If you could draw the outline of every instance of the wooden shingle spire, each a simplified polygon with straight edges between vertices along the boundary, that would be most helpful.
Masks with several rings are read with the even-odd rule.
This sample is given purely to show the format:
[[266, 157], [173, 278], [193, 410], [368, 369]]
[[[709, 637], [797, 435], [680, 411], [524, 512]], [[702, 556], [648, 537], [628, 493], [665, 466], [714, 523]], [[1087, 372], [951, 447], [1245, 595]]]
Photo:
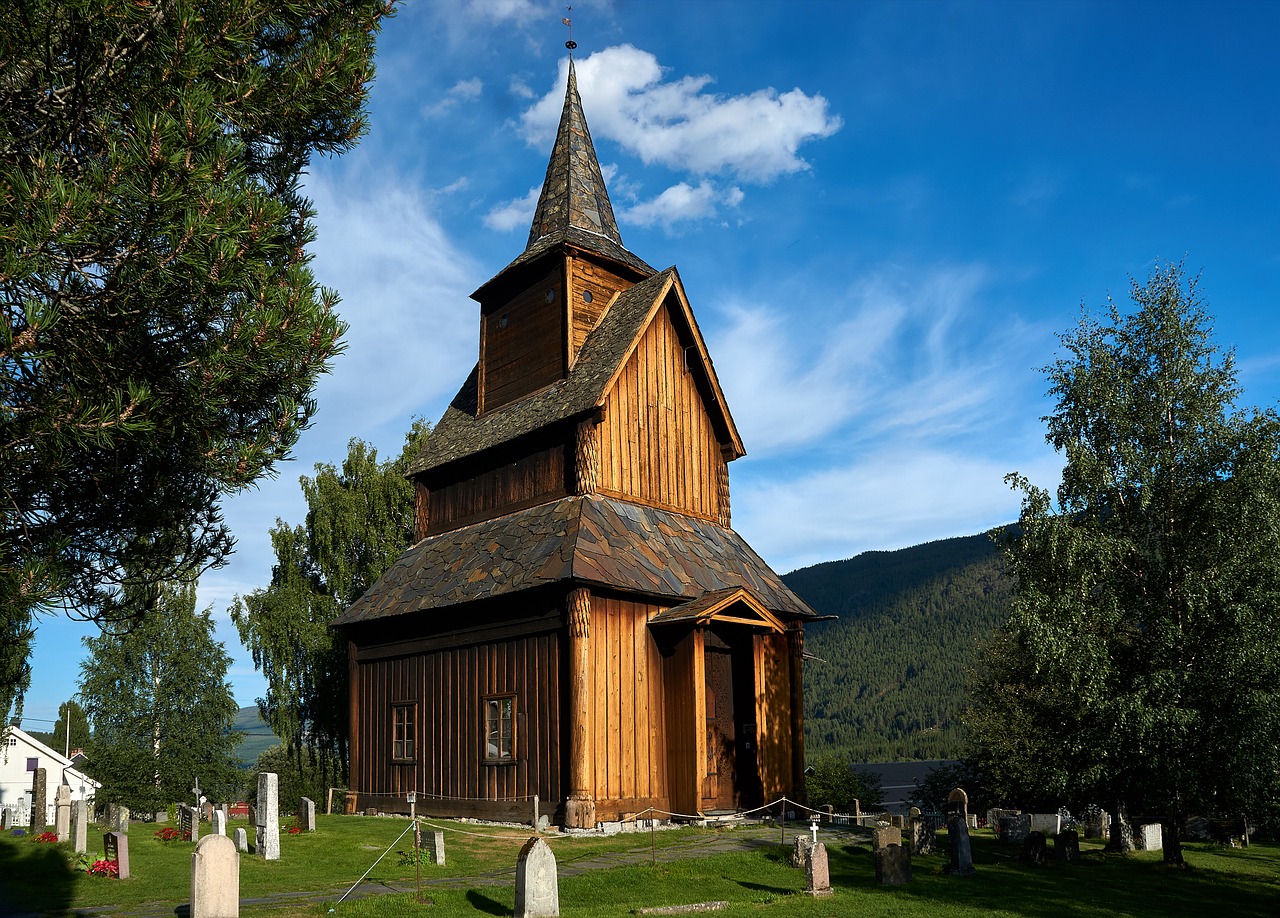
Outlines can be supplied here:
[[597, 235], [620, 247], [622, 242], [611, 204], [590, 135], [577, 88], [574, 62], [570, 58], [565, 101], [546, 175], [532, 223], [526, 251], [533, 248], [544, 238], [565, 233], [573, 228]]

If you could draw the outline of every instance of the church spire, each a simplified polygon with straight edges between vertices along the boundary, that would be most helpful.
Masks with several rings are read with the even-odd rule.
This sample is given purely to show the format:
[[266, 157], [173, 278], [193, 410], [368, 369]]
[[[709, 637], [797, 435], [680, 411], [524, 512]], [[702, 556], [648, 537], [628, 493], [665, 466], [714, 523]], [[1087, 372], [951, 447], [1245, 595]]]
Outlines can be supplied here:
[[622, 242], [578, 94], [574, 64], [570, 57], [566, 95], [558, 130], [531, 228], [526, 252], [545, 237], [574, 228], [603, 237], [621, 248]]

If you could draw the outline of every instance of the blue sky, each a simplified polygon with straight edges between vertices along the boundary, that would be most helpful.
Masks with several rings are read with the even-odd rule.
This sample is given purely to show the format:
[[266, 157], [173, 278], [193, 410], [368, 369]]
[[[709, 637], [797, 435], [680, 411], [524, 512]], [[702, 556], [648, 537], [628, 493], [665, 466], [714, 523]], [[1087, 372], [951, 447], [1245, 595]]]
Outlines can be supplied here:
[[[1182, 260], [1200, 279], [1222, 344], [1236, 346], [1245, 404], [1274, 405], [1280, 392], [1280, 222], [1279, 5], [1271, 3], [854, 3], [579, 0], [572, 13], [580, 94], [627, 247], [653, 266], [678, 265], [749, 455], [731, 466], [734, 526], [778, 570], [983, 530], [1016, 517], [1017, 498], [1002, 481], [1014, 469], [1053, 485], [1061, 463], [1043, 442], [1044, 366], [1084, 305], [1098, 309], [1161, 261]], [[319, 211], [314, 271], [342, 295], [349, 347], [319, 387], [320, 414], [276, 479], [225, 502], [239, 548], [230, 565], [201, 579], [201, 603], [213, 607], [234, 662], [230, 675], [240, 704], [249, 705], [265, 688], [224, 613], [233, 596], [268, 584], [273, 559], [267, 534], [277, 517], [298, 524], [306, 512], [296, 480], [317, 462], [340, 462], [353, 435], [395, 453], [414, 414], [435, 420], [477, 357], [478, 306], [467, 295], [522, 251], [564, 93], [564, 4], [516, 0], [411, 3], [383, 29], [368, 138], [343, 160], [316, 162], [307, 187]], [[49, 616], [40, 626], [25, 726], [45, 730], [76, 683], [85, 627]]]

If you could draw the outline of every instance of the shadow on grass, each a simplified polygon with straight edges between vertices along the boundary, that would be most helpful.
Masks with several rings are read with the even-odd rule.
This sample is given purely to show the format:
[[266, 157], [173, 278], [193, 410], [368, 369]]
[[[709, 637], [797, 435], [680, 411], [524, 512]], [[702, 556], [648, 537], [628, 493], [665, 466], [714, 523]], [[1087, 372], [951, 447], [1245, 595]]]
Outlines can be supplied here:
[[18, 915], [33, 912], [61, 914], [70, 908], [79, 874], [70, 867], [63, 851], [54, 845], [40, 844], [24, 839], [0, 844], [0, 916]]
[[727, 881], [735, 882], [741, 887], [755, 891], [774, 895], [783, 896], [792, 894], [794, 890], [787, 888], [767, 885], [724, 877]]
[[467, 890], [466, 897], [469, 904], [474, 908], [485, 913], [498, 916], [511, 916], [513, 911], [501, 903], [475, 890]]
[[1279, 885], [1274, 878], [1255, 875], [1255, 863], [1240, 863], [1241, 870], [1231, 870], [1207, 853], [1186, 847], [1189, 862], [1215, 860], [1213, 869], [1178, 871], [1148, 856], [1105, 855], [1094, 849], [1075, 862], [1033, 866], [1019, 860], [1017, 849], [1000, 845], [993, 837], [971, 836], [976, 875], [962, 878], [944, 874], [949, 858], [944, 835], [940, 835], [937, 854], [914, 859], [912, 884], [901, 887], [880, 887], [874, 881], [874, 864], [870, 851], [842, 846], [832, 854], [831, 873], [832, 885], [914, 902], [932, 910], [943, 906], [978, 913], [996, 911], [1035, 918], [1051, 913], [1060, 918], [1082, 918], [1106, 913], [1173, 918], [1200, 918], [1208, 913], [1275, 918]]

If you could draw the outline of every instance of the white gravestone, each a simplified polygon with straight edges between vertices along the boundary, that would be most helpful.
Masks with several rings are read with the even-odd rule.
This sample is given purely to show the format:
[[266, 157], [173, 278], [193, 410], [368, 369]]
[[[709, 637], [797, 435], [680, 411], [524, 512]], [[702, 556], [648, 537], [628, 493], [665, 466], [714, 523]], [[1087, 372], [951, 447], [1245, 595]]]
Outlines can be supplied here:
[[239, 827], [234, 830], [234, 840], [235, 846], [239, 852], [248, 852], [247, 830], [243, 827]]
[[514, 918], [558, 918], [559, 913], [557, 865], [554, 855], [549, 845], [542, 838], [532, 838], [522, 848], [517, 858]]
[[316, 831], [316, 806], [314, 801], [307, 797], [302, 797], [300, 803], [298, 815], [300, 828], [305, 832], [312, 832]]
[[226, 836], [227, 821], [225, 812], [220, 809], [216, 809], [212, 811], [211, 826], [211, 834], [223, 836]]
[[233, 842], [223, 835], [209, 834], [197, 844], [191, 860], [191, 889], [190, 918], [239, 918], [239, 855]]
[[1160, 823], [1149, 823], [1141, 826], [1135, 834], [1136, 847], [1148, 851], [1162, 850], [1162, 828]]
[[445, 843], [443, 831], [433, 831], [430, 835], [429, 845], [433, 863], [437, 866], [445, 866]]
[[71, 788], [66, 785], [59, 785], [56, 790], [55, 799], [55, 830], [59, 842], [69, 841], [71, 822], [70, 816], [71, 802]]
[[267, 860], [277, 860], [280, 856], [280, 843], [278, 809], [278, 775], [274, 773], [262, 772], [259, 776], [256, 816], [256, 853]]

